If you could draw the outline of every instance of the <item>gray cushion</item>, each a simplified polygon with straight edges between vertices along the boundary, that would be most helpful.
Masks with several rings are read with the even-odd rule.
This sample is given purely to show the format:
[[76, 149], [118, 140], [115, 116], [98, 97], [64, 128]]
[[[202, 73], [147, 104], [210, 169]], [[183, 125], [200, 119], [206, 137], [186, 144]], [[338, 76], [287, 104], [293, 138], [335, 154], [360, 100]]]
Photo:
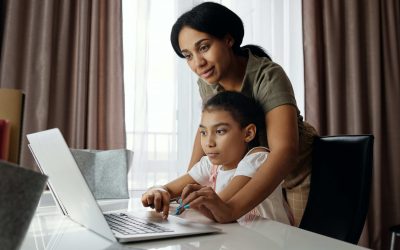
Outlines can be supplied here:
[[96, 199], [118, 199], [129, 198], [127, 175], [133, 158], [133, 152], [125, 149], [111, 150], [99, 151], [101, 150], [92, 150], [70, 149], [81, 171]]
[[47, 181], [47, 176], [21, 167], [12, 163], [0, 161], [0, 249], [18, 249], [22, 242], [28, 229]]

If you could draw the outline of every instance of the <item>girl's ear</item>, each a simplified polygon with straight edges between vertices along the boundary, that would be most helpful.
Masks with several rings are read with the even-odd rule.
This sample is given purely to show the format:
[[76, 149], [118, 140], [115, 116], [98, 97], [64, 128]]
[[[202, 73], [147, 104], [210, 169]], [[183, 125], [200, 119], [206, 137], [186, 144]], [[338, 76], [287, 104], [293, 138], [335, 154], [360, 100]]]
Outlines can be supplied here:
[[253, 140], [256, 135], [256, 128], [255, 124], [249, 124], [249, 125], [245, 127], [244, 132], [245, 130], [245, 138], [244, 138], [246, 143], [247, 143]]

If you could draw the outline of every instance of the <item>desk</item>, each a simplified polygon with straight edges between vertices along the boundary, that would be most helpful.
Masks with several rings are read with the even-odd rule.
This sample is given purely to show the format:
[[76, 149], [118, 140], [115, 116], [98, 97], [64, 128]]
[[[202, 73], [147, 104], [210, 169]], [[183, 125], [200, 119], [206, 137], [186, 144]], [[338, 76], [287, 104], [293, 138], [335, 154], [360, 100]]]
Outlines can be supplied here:
[[[88, 250], [95, 249], [166, 249], [164, 250], [223, 249], [249, 250], [253, 249], [286, 250], [294, 249], [299, 250], [329, 250], [327, 249], [355, 250], [366, 249], [361, 247], [316, 234], [294, 227], [282, 224], [278, 222], [262, 219], [256, 220], [246, 225], [239, 225], [238, 223], [224, 224], [215, 224], [211, 222], [206, 218], [192, 210], [186, 211], [182, 216], [188, 219], [200, 222], [211, 223], [215, 226], [222, 229], [223, 233], [196, 236], [184, 237], [128, 244], [123, 244], [113, 243], [103, 238], [63, 216], [55, 205], [43, 205], [43, 201], [41, 201], [21, 248], [22, 250], [45, 249], [69, 250], [82, 249]], [[119, 210], [132, 212], [144, 210], [138, 198], [133, 198], [129, 200], [99, 201], [99, 203], [103, 211]]]

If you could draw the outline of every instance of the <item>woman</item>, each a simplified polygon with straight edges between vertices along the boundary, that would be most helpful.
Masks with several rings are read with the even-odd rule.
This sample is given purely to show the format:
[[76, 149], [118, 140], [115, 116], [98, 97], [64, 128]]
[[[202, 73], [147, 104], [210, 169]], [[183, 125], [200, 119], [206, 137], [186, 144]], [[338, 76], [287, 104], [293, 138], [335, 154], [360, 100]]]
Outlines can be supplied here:
[[[222, 91], [236, 91], [254, 99], [262, 105], [265, 116], [266, 128], [265, 133], [260, 133], [260, 139], [263, 146], [269, 147], [270, 151], [268, 158], [261, 166], [254, 177], [228, 201], [222, 201], [215, 193], [196, 184], [188, 185], [182, 193], [183, 201], [212, 219], [222, 223], [236, 220], [255, 207], [273, 192], [276, 187], [282, 182], [286, 198], [294, 218], [294, 224], [299, 225], [308, 198], [311, 164], [311, 156], [312, 142], [316, 132], [311, 126], [304, 122], [297, 107], [291, 83], [282, 68], [271, 60], [269, 56], [259, 47], [254, 45], [240, 46], [244, 35], [244, 29], [242, 21], [236, 14], [220, 4], [206, 2], [195, 7], [178, 18], [171, 31], [171, 43], [177, 55], [186, 59], [189, 66], [199, 77], [198, 83], [200, 94], [203, 101], [215, 94]], [[198, 132], [195, 141], [189, 169], [200, 160], [204, 153], [201, 148]]]

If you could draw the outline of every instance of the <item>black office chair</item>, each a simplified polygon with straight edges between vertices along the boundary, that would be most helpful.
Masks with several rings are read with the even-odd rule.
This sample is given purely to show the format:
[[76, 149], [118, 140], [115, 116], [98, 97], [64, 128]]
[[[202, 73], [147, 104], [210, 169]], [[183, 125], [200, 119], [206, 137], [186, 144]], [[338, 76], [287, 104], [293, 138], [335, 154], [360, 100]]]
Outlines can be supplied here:
[[313, 156], [312, 171], [309, 197], [302, 220], [299, 227], [306, 230], [351, 243], [357, 244], [363, 228], [368, 210], [372, 175], [373, 147], [373, 135], [343, 135], [341, 136], [331, 136], [317, 137], [314, 142], [313, 149]]
[[389, 228], [389, 229], [391, 233], [391, 239], [390, 250], [394, 250], [396, 245], [396, 238], [400, 236], [400, 225], [396, 225]]

